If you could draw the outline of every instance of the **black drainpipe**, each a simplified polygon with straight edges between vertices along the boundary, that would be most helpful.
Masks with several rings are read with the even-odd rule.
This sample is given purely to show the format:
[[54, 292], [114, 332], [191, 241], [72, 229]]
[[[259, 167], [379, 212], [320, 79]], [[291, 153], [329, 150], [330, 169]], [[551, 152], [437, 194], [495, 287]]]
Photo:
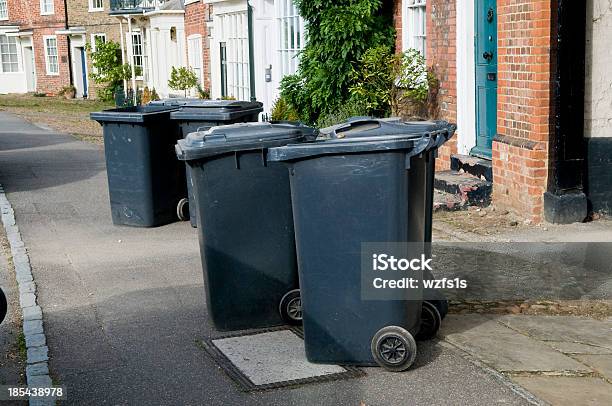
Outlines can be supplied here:
[[[73, 71], [72, 67], [71, 44], [71, 42], [70, 35], [66, 35], [67, 41], [68, 54], [67, 57], [68, 64], [69, 74], [70, 85], [74, 85]], [[65, 20], [64, 27], [65, 25], [65, 30], [69, 30], [68, 13], [68, 7], [67, 0], [64, 0], [64, 14]]]
[[255, 75], [254, 52], [253, 15], [253, 9], [250, 0], [247, 0], [247, 9], [248, 31], [249, 64], [250, 86], [250, 91], [251, 101], [256, 101]]
[[585, 157], [584, 134], [585, 72], [586, 2], [571, 0], [554, 0], [552, 4], [551, 53], [552, 94], [551, 103], [551, 127], [549, 169], [547, 191], [544, 195], [544, 214], [547, 222], [565, 224], [584, 221], [587, 216], [587, 198], [584, 192], [584, 167]]

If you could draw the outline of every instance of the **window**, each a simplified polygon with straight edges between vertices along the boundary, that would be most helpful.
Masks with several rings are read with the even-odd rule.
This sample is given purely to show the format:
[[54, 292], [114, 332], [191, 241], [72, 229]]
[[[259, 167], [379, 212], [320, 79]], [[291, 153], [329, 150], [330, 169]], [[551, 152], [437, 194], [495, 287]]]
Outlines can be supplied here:
[[90, 12], [95, 11], [103, 11], [104, 9], [104, 0], [89, 0], [89, 10]]
[[54, 14], [54, 5], [53, 0], [40, 0], [40, 14], [43, 15], [49, 15]]
[[[232, 97], [238, 100], [250, 100], [250, 79], [249, 64], [248, 29], [247, 16], [246, 12], [224, 14], [220, 15], [221, 44], [221, 70], [225, 85], [227, 90], [223, 96]], [[222, 93], [224, 89], [224, 85], [222, 83]]]
[[7, 1], [9, 0], [0, 0], [0, 20], [8, 20], [8, 16]]
[[142, 37], [141, 33], [137, 32], [132, 32], [132, 47], [133, 63], [137, 78], [143, 76], [143, 48]]
[[298, 14], [297, 10], [292, 0], [276, 0], [276, 4], [278, 25], [279, 47], [278, 51], [280, 56], [281, 66], [281, 78], [286, 75], [295, 73], [298, 67], [299, 60], [297, 57], [304, 45], [304, 21]]
[[188, 59], [189, 65], [193, 70], [197, 77], [200, 84], [203, 84], [202, 71], [202, 39], [200, 35], [195, 35], [188, 38]]
[[426, 56], [426, 0], [404, 0], [405, 24], [405, 32], [403, 40], [403, 44], [404, 49], [413, 48], [419, 50], [424, 57]]
[[46, 67], [46, 71], [48, 75], [59, 75], [58, 47], [57, 46], [57, 36], [49, 36], [44, 38], [45, 54]]
[[1, 72], [18, 72], [19, 68], [18, 63], [16, 37], [9, 37], [5, 35], [0, 35], [0, 50], [1, 68]]
[[105, 43], [107, 38], [105, 33], [98, 33], [96, 34], [92, 34], [91, 37], [91, 48], [92, 52], [96, 52], [96, 45], [98, 42]]

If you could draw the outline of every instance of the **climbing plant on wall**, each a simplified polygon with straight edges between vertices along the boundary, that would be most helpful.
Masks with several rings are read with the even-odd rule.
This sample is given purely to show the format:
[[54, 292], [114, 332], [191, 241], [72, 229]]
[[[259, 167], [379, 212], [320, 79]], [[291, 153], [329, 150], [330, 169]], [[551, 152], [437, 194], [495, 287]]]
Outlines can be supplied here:
[[307, 31], [306, 35], [307, 43], [300, 56], [299, 70], [296, 74], [285, 77], [281, 84], [281, 94], [304, 121], [315, 123], [320, 116], [333, 111], [344, 104], [354, 102], [349, 89], [354, 86], [355, 77], [353, 73], [365, 51], [371, 47], [383, 46], [392, 49], [395, 36], [390, 14], [384, 0], [339, 0], [335, 1], [319, 0], [294, 0], [300, 14], [306, 22]]

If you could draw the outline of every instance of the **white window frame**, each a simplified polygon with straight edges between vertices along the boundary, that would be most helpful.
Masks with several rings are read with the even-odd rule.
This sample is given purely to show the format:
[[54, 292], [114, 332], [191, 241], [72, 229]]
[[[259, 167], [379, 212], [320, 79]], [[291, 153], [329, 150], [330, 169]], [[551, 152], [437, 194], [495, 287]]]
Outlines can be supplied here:
[[[145, 74], [146, 65], [145, 60], [145, 49], [144, 34], [140, 31], [135, 30], [131, 32], [131, 38], [129, 38], [129, 44], [131, 48], [132, 62], [134, 69], [140, 68], [140, 75], [136, 74], [136, 80], [142, 80]], [[134, 40], [134, 36], [138, 36], [140, 39], [139, 45], [140, 49], [139, 55], [134, 52], [135, 46]], [[140, 57], [141, 64], [139, 65], [136, 64], [136, 57]], [[128, 37], [130, 34], [128, 31]]]
[[8, 0], [0, 0], [0, 20], [7, 20], [9, 19], [8, 12]]
[[427, 0], [402, 0], [402, 47], [404, 51], [411, 49], [417, 49], [426, 59], [427, 39], [427, 15], [426, 6]]
[[91, 51], [94, 52], [96, 51], [96, 38], [101, 37], [103, 37], [106, 44], [107, 40], [107, 34], [105, 33], [92, 33], [90, 39], [91, 47]]
[[298, 55], [305, 45], [305, 24], [303, 19], [299, 14], [297, 9], [292, 0], [275, 0], [277, 26], [278, 44], [278, 53], [280, 64], [280, 78], [290, 74], [294, 74], [298, 70], [299, 60]]
[[193, 70], [196, 74], [199, 84], [203, 87], [203, 46], [202, 42], [203, 40], [201, 34], [192, 34], [187, 39], [187, 50], [188, 64]]
[[[48, 35], [43, 37], [43, 43], [45, 59], [46, 74], [50, 76], [59, 76], [59, 69], [60, 65], [59, 56], [59, 46], [58, 41], [56, 35]], [[49, 55], [49, 49], [47, 43], [48, 39], [54, 39], [55, 43], [56, 55], [53, 55], [57, 58], [57, 63], [56, 61], [57, 69], [56, 73], [50, 70], [51, 64], [49, 58], [51, 55]]]
[[[54, 0], [40, 0], [40, 15], [53, 15], [54, 13]], [[47, 6], [49, 7], [47, 10]]]
[[[12, 37], [5, 34], [7, 33], [0, 33], [0, 37], [5, 37], [7, 40], [7, 45], [9, 46], [9, 50], [8, 55], [15, 55], [15, 62], [9, 61], [8, 63], [12, 65], [15, 64], [16, 66], [16, 70], [4, 71], [4, 61], [3, 63], [2, 58], [1, 45], [0, 48], [0, 73], [16, 73], [21, 72], [20, 68], [19, 59], [19, 49], [16, 37]], [[10, 42], [11, 38], [14, 42], [15, 48], [15, 52], [10, 52]]]
[[[104, 0], [89, 0], [89, 12], [99, 12], [104, 11]], [[96, 3], [99, 3], [99, 6], [96, 6]]]
[[249, 59], [247, 12], [245, 11], [227, 13], [218, 15], [219, 21], [220, 43], [226, 43], [227, 71], [227, 75], [226, 79], [227, 87], [227, 96], [232, 97], [238, 100], [250, 100], [250, 82]]

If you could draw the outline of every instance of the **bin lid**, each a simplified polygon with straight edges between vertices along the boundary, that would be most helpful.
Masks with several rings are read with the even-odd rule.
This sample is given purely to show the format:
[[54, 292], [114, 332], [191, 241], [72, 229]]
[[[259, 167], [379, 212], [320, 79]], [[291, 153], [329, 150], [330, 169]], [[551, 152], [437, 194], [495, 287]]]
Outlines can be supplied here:
[[304, 141], [316, 137], [317, 131], [313, 128], [302, 125], [259, 123], [241, 123], [229, 125], [213, 127], [206, 131], [191, 133], [184, 140], [179, 140], [176, 146], [176, 152], [179, 159], [187, 161], [200, 159], [230, 152], [262, 149], [280, 146]]
[[331, 138], [340, 138], [353, 137], [374, 136], [398, 134], [405, 134], [407, 131], [415, 133], [431, 133], [449, 130], [454, 131], [453, 125], [445, 121], [438, 120], [432, 121], [402, 121], [399, 117], [386, 118], [382, 119], [367, 117], [353, 117], [343, 123], [326, 128], [321, 130], [321, 135]]
[[449, 139], [455, 131], [455, 126], [443, 121], [415, 122], [404, 123], [397, 119], [374, 119], [360, 117], [354, 120], [350, 120], [340, 125], [321, 130], [322, 134], [327, 137], [311, 143], [291, 145], [271, 149], [268, 154], [268, 160], [273, 161], [290, 161], [313, 158], [317, 156], [347, 154], [366, 152], [376, 152], [400, 150], [410, 151], [411, 155], [417, 155], [424, 151], [437, 148]]
[[138, 106], [110, 109], [99, 112], [90, 113], [90, 118], [102, 124], [107, 122], [128, 123], [142, 123], [146, 122], [166, 119], [166, 120], [170, 118], [170, 113], [177, 110], [177, 107], [157, 105], [155, 106], [149, 105]]
[[172, 114], [171, 118], [175, 120], [214, 121], [233, 121], [245, 116], [250, 115], [257, 114], [263, 111], [263, 104], [258, 102], [227, 100], [209, 100], [182, 98], [175, 98], [173, 99], [166, 99], [152, 102], [148, 105], [158, 105], [178, 107], [181, 109]]

